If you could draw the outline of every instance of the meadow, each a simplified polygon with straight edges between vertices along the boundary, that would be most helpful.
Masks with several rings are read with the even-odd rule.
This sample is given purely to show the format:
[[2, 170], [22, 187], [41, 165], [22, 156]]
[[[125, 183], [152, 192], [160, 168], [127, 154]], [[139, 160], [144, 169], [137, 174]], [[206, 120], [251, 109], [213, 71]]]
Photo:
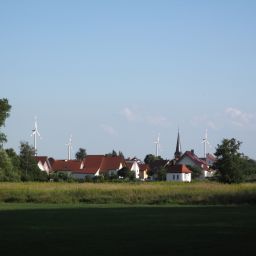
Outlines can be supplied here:
[[245, 255], [253, 253], [256, 228], [256, 184], [250, 183], [227, 185], [209, 182], [204, 182], [184, 184], [160, 182], [158, 183], [37, 183], [0, 183], [0, 255], [125, 255], [231, 255]]
[[234, 184], [230, 185], [211, 182], [202, 182], [187, 184], [163, 182], [133, 183], [43, 183], [38, 183], [32, 182], [30, 183], [0, 183], [0, 202], [11, 203], [40, 203], [61, 204], [76, 203], [99, 204], [125, 204], [162, 205], [222, 205], [243, 204], [254, 205], [256, 202], [256, 183], [250, 183]]

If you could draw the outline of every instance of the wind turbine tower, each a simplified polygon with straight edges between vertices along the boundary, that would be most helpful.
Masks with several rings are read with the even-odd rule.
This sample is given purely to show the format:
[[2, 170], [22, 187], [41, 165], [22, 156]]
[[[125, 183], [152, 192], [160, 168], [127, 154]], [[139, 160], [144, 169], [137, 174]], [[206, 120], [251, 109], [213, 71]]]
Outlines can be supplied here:
[[35, 117], [35, 121], [34, 128], [32, 131], [31, 137], [32, 135], [33, 137], [34, 143], [35, 157], [37, 154], [37, 136], [40, 137], [41, 137], [41, 136], [38, 130], [37, 119], [37, 117]]
[[71, 156], [72, 144], [72, 135], [70, 135], [69, 141], [66, 145], [68, 146], [68, 160], [71, 160]]
[[205, 137], [204, 137], [202, 142], [204, 145], [204, 158], [208, 157], [207, 156], [207, 145], [211, 146], [210, 145], [210, 144], [208, 140], [208, 131], [206, 128]]
[[156, 157], [160, 156], [159, 155], [160, 139], [160, 134], [159, 134], [156, 141], [154, 143], [156, 146]]

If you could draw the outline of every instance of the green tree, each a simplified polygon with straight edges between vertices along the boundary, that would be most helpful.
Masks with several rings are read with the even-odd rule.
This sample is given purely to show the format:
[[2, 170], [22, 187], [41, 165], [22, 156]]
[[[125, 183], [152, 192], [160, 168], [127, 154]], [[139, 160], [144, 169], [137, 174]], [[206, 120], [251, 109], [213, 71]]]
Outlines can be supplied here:
[[124, 159], [124, 155], [123, 152], [119, 151], [118, 155], [119, 157], [123, 157]]
[[135, 178], [135, 173], [128, 168], [126, 167], [124, 167], [117, 172], [118, 176], [123, 178], [125, 179], [134, 180]]
[[20, 159], [18, 155], [16, 153], [14, 149], [10, 148], [11, 149], [7, 149], [5, 150], [11, 160], [14, 167], [18, 169], [20, 168]]
[[114, 150], [112, 150], [112, 152], [105, 155], [106, 156], [110, 156], [114, 157], [118, 156], [117, 152]]
[[166, 168], [162, 167], [157, 171], [157, 180], [161, 181], [165, 181], [166, 179], [166, 172], [167, 174]]
[[20, 149], [20, 166], [22, 174], [21, 175], [21, 179], [24, 181], [44, 181], [48, 180], [48, 176], [47, 176], [46, 172], [42, 172], [37, 165], [34, 155], [35, 155], [35, 151], [33, 147], [31, 146], [26, 142], [21, 142]]
[[0, 149], [0, 181], [19, 181], [20, 179], [20, 175], [17, 168], [14, 167], [10, 158], [4, 149]]
[[161, 156], [156, 156], [152, 154], [148, 154], [148, 156], [147, 154], [144, 160], [145, 163], [150, 165], [151, 164], [155, 161], [159, 160], [163, 160]]
[[201, 178], [203, 173], [201, 168], [197, 166], [188, 166], [188, 167], [192, 172], [192, 179], [197, 179]]
[[87, 155], [86, 149], [82, 148], [79, 148], [78, 152], [75, 154], [77, 155], [75, 155], [77, 160], [81, 160], [82, 161]]
[[239, 153], [241, 142], [236, 140], [237, 139], [231, 138], [233, 139], [223, 139], [222, 144], [218, 144], [216, 150], [215, 155], [217, 159], [214, 166], [217, 170], [219, 175], [219, 179], [221, 182], [228, 183], [237, 183], [242, 182], [244, 178], [243, 168], [243, 158], [241, 153]]
[[[11, 108], [11, 105], [9, 105], [8, 99], [4, 98], [2, 99], [0, 99], [0, 128], [5, 125], [5, 122], [8, 117], [9, 117]], [[0, 131], [0, 147], [2, 147], [3, 143], [7, 142], [7, 138], [5, 134]]]

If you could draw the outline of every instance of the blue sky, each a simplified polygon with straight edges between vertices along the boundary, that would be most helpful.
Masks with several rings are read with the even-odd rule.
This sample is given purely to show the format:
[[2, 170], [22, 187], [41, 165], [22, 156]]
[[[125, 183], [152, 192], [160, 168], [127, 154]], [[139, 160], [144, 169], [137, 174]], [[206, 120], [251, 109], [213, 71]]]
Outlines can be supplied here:
[[207, 127], [209, 140], [212, 145], [209, 152], [214, 152], [215, 147], [224, 138], [235, 138], [243, 142], [241, 151], [256, 159], [255, 142], [256, 118], [255, 88], [256, 80], [256, 2], [247, 0], [203, 1], [132, 1], [46, 1], [0, 1], [0, 78], [1, 98], [8, 98], [12, 107], [11, 116], [7, 121], [4, 131], [8, 136], [8, 142], [4, 147], [14, 147], [18, 152], [20, 141], [27, 141], [32, 144], [31, 130], [33, 129], [34, 115], [38, 117], [38, 125], [42, 138], [38, 143], [38, 154], [61, 158], [67, 158], [67, 143], [71, 133], [73, 136], [73, 156], [80, 146], [87, 149], [88, 154], [106, 154], [114, 149], [122, 151], [126, 156], [143, 158], [147, 153], [155, 153], [154, 141], [159, 133], [161, 142], [160, 154], [165, 158], [170, 158], [174, 153], [178, 127], [180, 128], [183, 151], [193, 149], [199, 156], [203, 155], [202, 139]]

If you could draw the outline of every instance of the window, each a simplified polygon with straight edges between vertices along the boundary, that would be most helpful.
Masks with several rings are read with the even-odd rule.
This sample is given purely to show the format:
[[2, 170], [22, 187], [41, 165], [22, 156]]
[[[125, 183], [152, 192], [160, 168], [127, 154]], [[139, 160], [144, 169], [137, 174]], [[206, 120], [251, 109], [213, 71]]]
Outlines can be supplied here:
[[173, 180], [175, 180], [175, 175], [173, 175]]
[[179, 180], [179, 175], [177, 175], [177, 180]]

